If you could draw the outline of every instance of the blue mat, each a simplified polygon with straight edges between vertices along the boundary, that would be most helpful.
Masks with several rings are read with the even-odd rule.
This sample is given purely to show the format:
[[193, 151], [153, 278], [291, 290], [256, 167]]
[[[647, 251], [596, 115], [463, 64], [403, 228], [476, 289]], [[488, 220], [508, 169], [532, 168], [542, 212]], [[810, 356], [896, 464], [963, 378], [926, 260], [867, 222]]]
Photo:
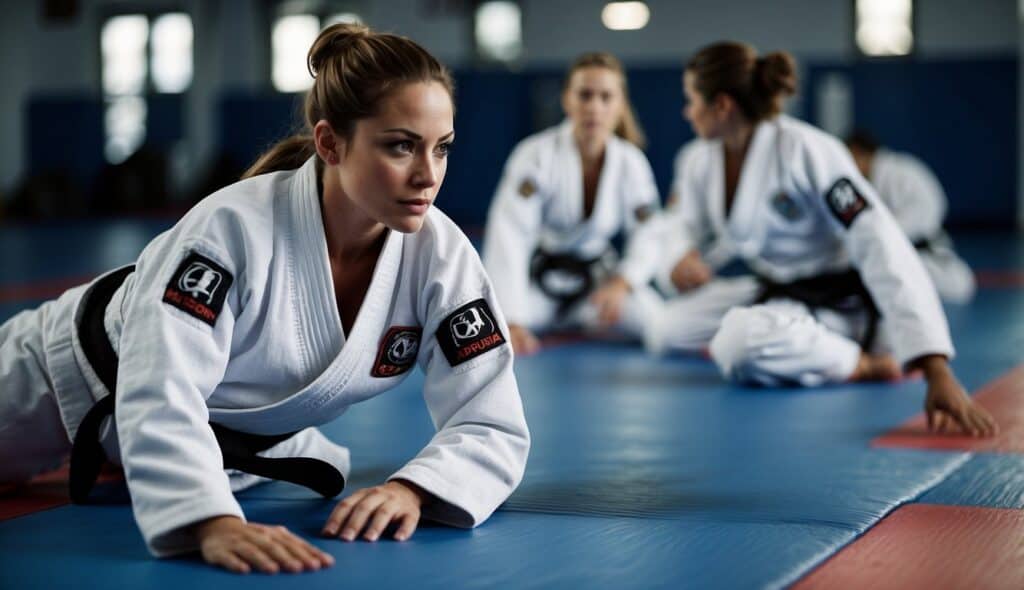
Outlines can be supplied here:
[[[1024, 465], [1006, 457], [869, 448], [868, 441], [920, 411], [925, 386], [920, 380], [887, 385], [844, 385], [810, 389], [744, 389], [723, 383], [709, 362], [691, 358], [649, 359], [637, 348], [616, 344], [584, 343], [553, 348], [516, 364], [534, 444], [524, 483], [491, 520], [472, 532], [425, 524], [409, 542], [347, 543], [315, 537], [333, 505], [296, 486], [276, 482], [242, 494], [244, 510], [253, 521], [285, 524], [333, 554], [336, 566], [315, 574], [239, 577], [204, 566], [195, 558], [159, 561], [149, 558], [126, 504], [59, 508], [0, 523], [0, 569], [4, 588], [207, 587], [339, 588], [368, 586], [430, 588], [564, 588], [784, 587], [847, 544], [900, 504], [911, 501], [1020, 507]], [[397, 390], [358, 406], [323, 429], [330, 437], [352, 448], [353, 471], [349, 490], [379, 483], [419, 450], [434, 432], [419, 393], [423, 376], [415, 375]], [[1020, 362], [1021, 323], [1007, 319], [1024, 316], [1024, 300], [1017, 291], [984, 291], [976, 304], [950, 312], [960, 352], [956, 368], [967, 387], [978, 387]]]

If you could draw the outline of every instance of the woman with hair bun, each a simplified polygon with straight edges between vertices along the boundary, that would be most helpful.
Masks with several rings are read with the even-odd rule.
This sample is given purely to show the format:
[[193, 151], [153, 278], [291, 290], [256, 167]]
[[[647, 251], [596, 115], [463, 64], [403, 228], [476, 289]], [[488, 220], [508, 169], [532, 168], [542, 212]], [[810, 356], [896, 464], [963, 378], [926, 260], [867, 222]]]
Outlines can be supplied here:
[[333, 564], [332, 557], [284, 529], [247, 522], [232, 492], [272, 478], [304, 485], [330, 498], [342, 490], [349, 467], [348, 450], [326, 439], [314, 426], [330, 422], [356, 403], [397, 387], [415, 364], [426, 373], [423, 395], [438, 432], [421, 452], [380, 485], [352, 493], [334, 508], [322, 530], [327, 537], [376, 541], [392, 524], [396, 540], [409, 539], [421, 517], [464, 528], [484, 522], [522, 478], [530, 441], [513, 369], [507, 328], [479, 258], [463, 233], [432, 205], [446, 172], [448, 150], [454, 138], [451, 76], [437, 60], [410, 39], [352, 25], [325, 28], [309, 51], [307, 63], [315, 81], [305, 100], [305, 133], [282, 141], [259, 159], [243, 180], [208, 197], [147, 246], [134, 264], [109, 273], [0, 325], [0, 481], [23, 481], [71, 456], [71, 499], [84, 502], [105, 457], [123, 465], [137, 523], [150, 551], [159, 558], [199, 549], [207, 562], [240, 573], [314, 570]]
[[644, 139], [630, 104], [624, 71], [618, 59], [606, 52], [582, 54], [570, 67], [563, 86], [562, 105], [567, 117], [565, 123], [523, 139], [510, 155], [489, 212], [483, 252], [484, 261], [510, 325], [512, 343], [517, 353], [530, 354], [540, 347], [533, 332], [555, 327], [617, 327], [636, 337], [642, 336], [647, 321], [661, 300], [645, 281], [634, 281], [634, 275], [651, 273], [644, 269], [651, 257], [627, 244], [625, 256], [620, 259], [611, 242], [621, 231], [630, 236], [656, 212], [659, 201], [653, 173], [642, 149]]
[[[931, 428], [942, 431], [955, 426], [972, 435], [991, 435], [997, 428], [991, 417], [969, 398], [947, 364], [954, 351], [945, 317], [929, 277], [908, 240], [840, 141], [812, 126], [781, 114], [783, 99], [796, 91], [796, 65], [790, 54], [778, 52], [760, 56], [747, 44], [723, 41], [702, 49], [687, 63], [682, 84], [687, 103], [683, 114], [701, 140], [687, 152], [676, 185], [680, 201], [661, 225], [661, 282], [671, 282], [684, 294], [667, 304], [648, 336], [648, 347], [655, 351], [706, 347], [726, 378], [763, 385], [798, 384], [807, 386], [850, 380], [899, 378], [902, 368], [922, 370], [929, 386], [924, 408]], [[697, 285], [690, 280], [695, 257], [689, 254], [710, 240], [726, 240], [757, 276], [757, 280], [711, 280], [705, 271]]]

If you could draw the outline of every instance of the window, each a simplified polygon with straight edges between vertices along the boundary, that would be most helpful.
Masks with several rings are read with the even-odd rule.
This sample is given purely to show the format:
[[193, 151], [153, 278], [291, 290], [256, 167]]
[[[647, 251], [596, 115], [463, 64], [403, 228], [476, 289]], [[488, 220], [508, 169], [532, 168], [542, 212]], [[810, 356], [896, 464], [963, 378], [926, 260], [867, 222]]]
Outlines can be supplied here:
[[912, 9], [912, 0], [856, 0], [856, 25], [855, 36], [858, 48], [865, 56], [896, 56], [909, 54], [913, 48]]
[[101, 28], [101, 74], [105, 105], [105, 156], [110, 163], [121, 163], [141, 146], [146, 136], [147, 92], [181, 93], [187, 90], [191, 84], [193, 73], [193, 31], [191, 17], [184, 13], [167, 13], [158, 15], [130, 14], [109, 17]]
[[272, 58], [271, 77], [274, 88], [281, 92], [304, 92], [312, 86], [313, 81], [307, 69], [307, 56], [309, 50], [322, 28], [341, 22], [352, 23], [362, 22], [357, 14], [350, 12], [340, 12], [326, 15], [308, 14], [284, 14], [277, 17], [273, 24], [271, 32], [271, 52]]
[[474, 36], [478, 54], [482, 58], [489, 61], [512, 62], [520, 57], [522, 49], [521, 11], [517, 2], [505, 1], [484, 1], [475, 9]]

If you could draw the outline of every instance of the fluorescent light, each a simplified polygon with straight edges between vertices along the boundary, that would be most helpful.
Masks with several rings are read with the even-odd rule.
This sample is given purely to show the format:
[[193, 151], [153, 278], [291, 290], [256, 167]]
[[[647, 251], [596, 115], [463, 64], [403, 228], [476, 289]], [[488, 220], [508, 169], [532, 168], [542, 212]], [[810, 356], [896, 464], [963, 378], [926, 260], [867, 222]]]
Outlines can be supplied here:
[[157, 92], [172, 93], [183, 93], [190, 85], [193, 74], [193, 28], [190, 16], [184, 13], [167, 13], [155, 19], [152, 26], [151, 47], [152, 45], [151, 60], [153, 84]]
[[479, 5], [475, 14], [475, 37], [478, 48], [482, 56], [503, 61], [512, 61], [519, 57], [522, 47], [521, 14], [520, 8], [517, 3], [508, 1], [488, 1]]
[[874, 56], [897, 55], [906, 55], [911, 51], [913, 44], [912, 19], [912, 0], [857, 0], [856, 10], [857, 16], [856, 39], [858, 46], [864, 54]]
[[650, 18], [650, 10], [644, 2], [634, 1], [626, 2], [612, 2], [607, 4], [602, 11], [602, 22], [609, 30], [639, 30], [646, 26]]
[[274, 25], [272, 33], [272, 81], [275, 88], [282, 92], [300, 92], [309, 89], [313, 83], [308, 71], [306, 62], [308, 51], [319, 34], [320, 26], [319, 18], [313, 15], [290, 15], [279, 18]]

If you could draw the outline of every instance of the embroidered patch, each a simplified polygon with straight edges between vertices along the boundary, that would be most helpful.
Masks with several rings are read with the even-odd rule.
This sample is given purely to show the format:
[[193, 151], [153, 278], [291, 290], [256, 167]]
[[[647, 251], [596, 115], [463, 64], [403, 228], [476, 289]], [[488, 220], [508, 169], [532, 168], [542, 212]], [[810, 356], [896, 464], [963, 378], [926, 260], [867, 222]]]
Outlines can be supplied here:
[[524, 198], [529, 198], [537, 192], [537, 188], [533, 181], [529, 179], [524, 179], [520, 184], [518, 189], [518, 193]]
[[634, 213], [635, 217], [638, 222], [643, 223], [652, 216], [653, 212], [653, 207], [650, 205], [643, 205], [635, 208]]
[[780, 192], [771, 198], [771, 203], [774, 210], [785, 219], [789, 221], [797, 221], [803, 216], [803, 212], [794, 199], [784, 192]]
[[436, 338], [449, 363], [453, 367], [476, 357], [505, 343], [506, 339], [499, 328], [487, 301], [481, 298], [461, 306], [441, 322], [436, 332]]
[[165, 290], [163, 301], [201, 320], [209, 325], [214, 326], [223, 306], [228, 291], [233, 281], [233, 275], [213, 260], [192, 251], [182, 262], [172, 277]]
[[415, 363], [419, 349], [422, 333], [422, 328], [416, 327], [392, 326], [381, 340], [377, 356], [370, 376], [377, 377], [391, 377], [403, 374], [412, 368]]
[[859, 194], [849, 179], [841, 177], [826, 194], [826, 200], [834, 215], [847, 229], [862, 211], [868, 208], [868, 204], [865, 198]]

